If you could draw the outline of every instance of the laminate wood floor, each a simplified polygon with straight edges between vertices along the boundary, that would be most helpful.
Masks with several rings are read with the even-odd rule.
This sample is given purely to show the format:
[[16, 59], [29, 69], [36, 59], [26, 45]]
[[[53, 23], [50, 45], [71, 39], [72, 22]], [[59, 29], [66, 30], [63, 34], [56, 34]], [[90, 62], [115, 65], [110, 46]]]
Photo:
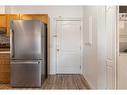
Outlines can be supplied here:
[[26, 89], [30, 90], [29, 89], [35, 90], [33, 89], [41, 89], [39, 90], [43, 89], [47, 89], [48, 90], [53, 89], [51, 90], [56, 89], [63, 89], [67, 90], [68, 89], [73, 89], [71, 90], [76, 89], [89, 89], [88, 83], [87, 82], [82, 75], [77, 75], [79, 74], [75, 75], [49, 75], [48, 77], [43, 84], [41, 88], [13, 88], [8, 84], [0, 84], [0, 89], [24, 89], [22, 90]]

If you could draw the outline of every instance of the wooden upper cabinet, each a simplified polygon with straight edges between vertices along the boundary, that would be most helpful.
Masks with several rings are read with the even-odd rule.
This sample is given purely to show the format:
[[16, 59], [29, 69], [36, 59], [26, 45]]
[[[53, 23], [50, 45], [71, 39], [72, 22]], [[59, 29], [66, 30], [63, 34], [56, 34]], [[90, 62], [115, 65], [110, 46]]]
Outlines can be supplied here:
[[0, 27], [7, 27], [7, 23], [5, 22], [7, 22], [6, 17], [6, 15], [2, 14], [0, 14]]
[[13, 20], [19, 20], [20, 19], [19, 14], [8, 14], [7, 17], [7, 36], [11, 35], [10, 34], [10, 22]]
[[21, 20], [39, 20], [46, 24], [48, 23], [48, 15], [46, 14], [21, 14], [20, 17]]
[[21, 14], [20, 17], [21, 20], [32, 20], [32, 15]]
[[13, 20], [39, 20], [46, 24], [48, 24], [48, 14], [0, 14], [0, 27], [5, 27], [7, 30], [7, 36], [10, 36], [10, 22]]

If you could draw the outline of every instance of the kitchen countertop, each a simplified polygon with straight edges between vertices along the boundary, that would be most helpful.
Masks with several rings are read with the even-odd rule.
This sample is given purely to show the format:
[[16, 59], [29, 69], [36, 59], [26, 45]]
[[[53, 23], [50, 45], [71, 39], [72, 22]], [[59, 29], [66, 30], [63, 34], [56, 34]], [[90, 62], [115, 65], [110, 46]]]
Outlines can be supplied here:
[[127, 52], [120, 52], [120, 56], [127, 56]]
[[0, 48], [0, 53], [10, 53], [10, 49], [8, 48]]

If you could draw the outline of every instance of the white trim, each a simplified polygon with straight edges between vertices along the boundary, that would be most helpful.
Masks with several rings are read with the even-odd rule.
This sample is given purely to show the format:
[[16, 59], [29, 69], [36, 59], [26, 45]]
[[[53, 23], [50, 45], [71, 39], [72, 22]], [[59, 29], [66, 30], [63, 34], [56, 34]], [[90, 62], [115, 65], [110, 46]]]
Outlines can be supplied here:
[[81, 74], [83, 74], [83, 63], [84, 55], [83, 57], [84, 53], [83, 55], [84, 50], [83, 46], [84, 48], [83, 35], [83, 18], [80, 19], [81, 27]]
[[114, 35], [115, 39], [114, 38], [115, 42], [114, 44], [115, 46], [114, 53], [115, 51], [114, 60], [114, 69], [113, 67], [114, 71], [115, 76], [114, 74], [115, 78], [114, 77], [115, 81], [114, 79], [115, 82], [115, 86], [114, 89], [117, 89], [117, 50], [118, 52], [117, 47], [118, 47], [117, 44], [117, 40], [118, 36], [117, 38], [118, 34], [117, 30], [118, 31], [117, 29], [118, 27], [117, 28], [118, 23], [117, 19], [118, 21], [118, 16], [119, 8], [118, 10], [117, 6], [115, 6], [113, 7], [116, 13], [115, 16], [116, 16], [115, 19], [115, 37]]
[[120, 55], [119, 52], [119, 6], [117, 6], [116, 10], [117, 8], [116, 13], [117, 13], [116, 16], [117, 14], [116, 22], [117, 26], [116, 27], [116, 89], [118, 89], [118, 69], [119, 55]]
[[78, 18], [70, 17], [55, 17], [54, 19], [57, 21], [69, 21], [67, 20], [72, 21], [81, 21], [82, 18]]
[[[68, 21], [66, 20], [73, 21], [80, 21], [81, 29], [81, 64], [80, 62], [81, 67], [81, 71], [80, 71], [82, 75], [83, 71], [83, 18], [82, 17], [78, 18], [70, 17], [54, 17], [53, 19], [54, 27], [55, 27], [53, 31], [54, 31], [53, 37], [54, 35], [54, 37], [57, 36], [57, 32], [56, 23], [58, 21]], [[55, 70], [54, 74], [56, 74], [57, 64], [57, 54], [55, 51], [56, 61], [55, 66]], [[56, 46], [55, 49], [57, 49], [57, 39], [54, 41], [56, 42]]]

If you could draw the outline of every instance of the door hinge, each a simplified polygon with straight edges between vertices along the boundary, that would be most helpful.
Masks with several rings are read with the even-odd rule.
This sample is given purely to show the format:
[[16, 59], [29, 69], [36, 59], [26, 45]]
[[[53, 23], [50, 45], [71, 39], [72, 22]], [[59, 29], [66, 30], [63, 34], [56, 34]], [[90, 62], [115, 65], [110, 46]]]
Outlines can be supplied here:
[[80, 64], [80, 68], [81, 70], [81, 66]]

